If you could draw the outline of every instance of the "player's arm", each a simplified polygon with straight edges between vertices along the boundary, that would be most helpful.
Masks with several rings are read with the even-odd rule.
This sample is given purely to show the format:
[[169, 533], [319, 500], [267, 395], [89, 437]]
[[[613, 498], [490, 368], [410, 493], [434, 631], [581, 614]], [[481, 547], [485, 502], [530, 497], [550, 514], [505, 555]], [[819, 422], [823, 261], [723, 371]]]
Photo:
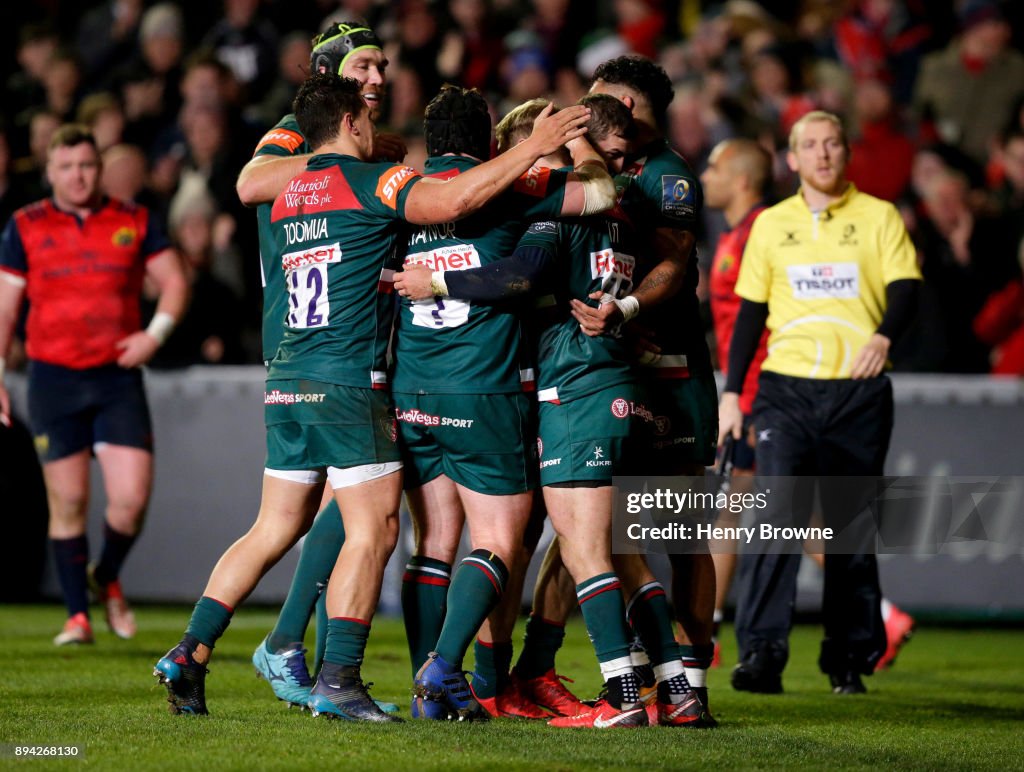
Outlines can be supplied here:
[[574, 165], [574, 172], [568, 176], [565, 187], [561, 212], [562, 216], [585, 216], [599, 213], [607, 210], [614, 206], [616, 199], [616, 192], [613, 179], [608, 172], [605, 162], [585, 137], [580, 137], [565, 144], [571, 155]]
[[916, 312], [920, 283], [917, 279], [901, 279], [886, 284], [886, 294], [887, 306], [881, 322], [876, 331], [854, 359], [850, 377], [854, 379], [872, 378], [878, 376], [886, 365], [892, 341], [901, 335], [910, 325]]
[[288, 156], [272, 155], [259, 155], [251, 159], [243, 168], [236, 183], [236, 191], [242, 204], [248, 207], [252, 207], [265, 203], [271, 203], [284, 189], [290, 180], [305, 170], [310, 154]]
[[684, 283], [690, 256], [695, 244], [695, 237], [691, 231], [663, 227], [655, 230], [653, 238], [654, 253], [664, 257], [647, 275], [634, 292], [621, 299], [605, 297], [600, 293], [593, 293], [591, 299], [601, 299], [602, 303], [595, 308], [578, 299], [571, 300], [572, 314], [580, 324], [583, 332], [588, 335], [595, 336], [603, 334], [612, 328], [635, 317], [643, 309], [656, 307], [679, 292]]
[[583, 135], [590, 112], [584, 106], [575, 105], [553, 114], [550, 103], [537, 117], [530, 137], [496, 158], [445, 181], [423, 177], [409, 192], [404, 203], [404, 218], [414, 224], [433, 224], [460, 219], [478, 210], [511, 184], [540, 158], [553, 152], [570, 140]]
[[551, 264], [554, 254], [550, 249], [535, 245], [519, 245], [511, 256], [485, 266], [459, 271], [431, 271], [429, 267], [419, 264], [411, 264], [404, 267], [402, 271], [395, 274], [395, 287], [399, 294], [414, 300], [422, 300], [435, 297], [450, 297], [479, 302], [495, 302], [531, 293], [538, 280]]
[[732, 337], [730, 341], [726, 380], [719, 406], [719, 425], [718, 444], [721, 446], [727, 436], [731, 434], [735, 440], [741, 439], [743, 420], [743, 414], [738, 402], [748, 370], [756, 354], [768, 315], [768, 304], [743, 298], [735, 324]]
[[190, 288], [182, 266], [180, 257], [175, 250], [167, 248], [151, 256], [146, 263], [146, 276], [155, 286], [159, 294], [158, 303], [152, 320], [145, 330], [138, 331], [118, 341], [116, 346], [121, 352], [117, 361], [118, 365], [124, 368], [138, 367], [147, 363], [169, 336], [184, 314], [189, 300]]
[[10, 401], [4, 380], [5, 374], [6, 358], [13, 335], [17, 320], [25, 287], [25, 281], [22, 277], [0, 270], [0, 424], [10, 427]]

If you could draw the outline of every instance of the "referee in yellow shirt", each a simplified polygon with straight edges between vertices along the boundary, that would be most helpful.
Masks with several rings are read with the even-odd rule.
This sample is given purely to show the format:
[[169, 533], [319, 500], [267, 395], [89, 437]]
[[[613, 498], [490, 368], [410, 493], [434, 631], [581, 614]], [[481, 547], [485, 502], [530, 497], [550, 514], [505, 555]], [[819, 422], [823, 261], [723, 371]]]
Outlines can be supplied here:
[[[743, 418], [737, 399], [765, 323], [771, 333], [754, 409], [757, 474], [767, 477], [881, 475], [893, 425], [892, 383], [883, 374], [891, 342], [907, 325], [913, 314], [920, 275], [914, 249], [894, 206], [859, 191], [844, 177], [850, 149], [840, 120], [830, 113], [814, 111], [801, 118], [790, 131], [788, 163], [802, 183], [796, 194], [762, 213], [754, 225], [745, 250], [736, 290], [742, 301], [730, 349], [727, 383], [720, 403], [719, 445], [729, 433], [739, 440]], [[819, 664], [837, 694], [865, 692], [860, 674], [870, 674], [886, 647], [876, 556], [872, 554], [826, 554], [823, 607], [825, 634]], [[768, 693], [782, 692], [781, 674], [786, 664], [800, 551], [789, 554], [743, 554], [739, 562], [736, 626], [740, 660], [731, 677], [735, 689]], [[811, 506], [785, 513], [795, 525], [805, 524]], [[829, 525], [829, 497], [823, 494], [823, 516]], [[778, 511], [771, 520], [782, 525]]]

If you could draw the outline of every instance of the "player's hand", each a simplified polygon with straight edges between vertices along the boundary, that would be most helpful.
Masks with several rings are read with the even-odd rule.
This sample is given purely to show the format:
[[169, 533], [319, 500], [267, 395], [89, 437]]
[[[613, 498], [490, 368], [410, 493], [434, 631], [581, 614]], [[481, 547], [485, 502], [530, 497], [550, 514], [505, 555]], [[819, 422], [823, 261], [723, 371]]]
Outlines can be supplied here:
[[653, 330], [639, 324], [635, 321], [628, 322], [624, 329], [628, 337], [628, 342], [636, 359], [639, 364], [649, 366], [656, 364], [660, 360], [662, 351], [654, 341], [656, 336]]
[[10, 399], [9, 394], [4, 383], [0, 380], [0, 425], [7, 427], [11, 427], [10, 412]]
[[139, 367], [145, 364], [153, 357], [160, 345], [156, 339], [144, 331], [138, 331], [116, 342], [115, 348], [121, 352], [116, 363], [121, 367], [127, 369]]
[[377, 161], [386, 161], [399, 162], [403, 160], [408, 151], [406, 144], [400, 135], [392, 133], [378, 133], [374, 135], [373, 156]]
[[435, 296], [431, 287], [432, 271], [427, 265], [412, 263], [404, 266], [402, 271], [394, 273], [394, 286], [399, 295], [415, 300], [423, 300]]
[[727, 436], [731, 435], [737, 441], [742, 438], [743, 414], [739, 404], [739, 394], [732, 392], [723, 392], [719, 406], [719, 418], [718, 447], [722, 446]]
[[855, 358], [852, 365], [851, 378], [856, 379], [866, 379], [878, 376], [883, 370], [888, 359], [888, 354], [891, 343], [889, 338], [876, 332], [858, 353]]
[[[597, 309], [577, 299], [571, 299], [570, 304], [572, 316], [580, 323], [581, 330], [590, 337], [594, 337], [604, 334], [623, 322], [623, 316], [622, 312], [616, 303], [611, 301], [601, 303]], [[590, 299], [599, 300], [605, 295], [600, 290], [590, 294]]]
[[553, 104], [549, 103], [536, 117], [530, 137], [526, 140], [539, 158], [554, 152], [569, 141], [586, 133], [585, 123], [590, 119], [590, 110], [583, 105], [573, 105], [553, 114]]

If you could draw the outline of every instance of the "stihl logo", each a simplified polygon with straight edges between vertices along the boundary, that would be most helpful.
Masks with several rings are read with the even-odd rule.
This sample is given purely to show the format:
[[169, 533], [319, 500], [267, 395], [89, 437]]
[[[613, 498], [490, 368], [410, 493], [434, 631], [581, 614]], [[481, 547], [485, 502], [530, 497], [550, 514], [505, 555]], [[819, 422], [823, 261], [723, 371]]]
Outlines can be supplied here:
[[420, 176], [415, 170], [407, 166], [396, 166], [380, 177], [376, 191], [377, 197], [385, 204], [393, 209], [396, 208], [398, 194], [410, 181]]
[[311, 265], [340, 262], [342, 255], [342, 251], [339, 243], [332, 244], [289, 253], [282, 255], [282, 267], [285, 272], [291, 272]]

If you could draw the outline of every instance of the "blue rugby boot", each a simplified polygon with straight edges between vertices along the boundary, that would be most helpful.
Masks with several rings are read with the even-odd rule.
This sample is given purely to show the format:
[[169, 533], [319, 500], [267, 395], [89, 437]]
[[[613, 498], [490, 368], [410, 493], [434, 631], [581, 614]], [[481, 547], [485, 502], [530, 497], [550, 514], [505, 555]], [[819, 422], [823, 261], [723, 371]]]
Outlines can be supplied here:
[[439, 713], [430, 703], [440, 703], [447, 706], [452, 714], [450, 718], [459, 721], [488, 721], [490, 716], [474, 697], [464, 673], [461, 669], [447, 662], [435, 652], [431, 652], [427, 660], [419, 670], [414, 680], [414, 706], [422, 697], [421, 708], [431, 708], [430, 712], [424, 711], [422, 718], [436, 718], [429, 712]]
[[343, 666], [325, 662], [310, 694], [307, 705], [314, 717], [323, 716], [330, 718], [357, 721], [401, 723], [402, 719], [383, 711], [368, 694], [368, 686], [362, 682], [359, 667]]
[[297, 643], [290, 645], [287, 649], [276, 652], [269, 652], [266, 638], [253, 653], [252, 661], [258, 677], [265, 679], [270, 685], [277, 699], [288, 703], [289, 707], [294, 706], [302, 708], [306, 707], [313, 684], [305, 659], [306, 649]]
[[169, 709], [172, 714], [197, 715], [208, 715], [205, 699], [205, 678], [208, 672], [205, 666], [194, 661], [192, 654], [199, 642], [192, 636], [186, 635], [178, 645], [173, 648], [156, 663], [153, 673], [161, 684], [167, 688]]

